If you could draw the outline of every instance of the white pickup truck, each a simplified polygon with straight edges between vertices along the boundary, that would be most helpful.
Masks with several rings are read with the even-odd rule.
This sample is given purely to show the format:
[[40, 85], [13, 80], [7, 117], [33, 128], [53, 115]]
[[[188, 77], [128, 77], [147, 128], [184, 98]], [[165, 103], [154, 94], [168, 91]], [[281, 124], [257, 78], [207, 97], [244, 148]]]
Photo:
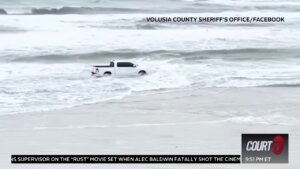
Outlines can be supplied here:
[[141, 76], [146, 74], [147, 72], [143, 69], [139, 68], [139, 66], [130, 62], [116, 61], [111, 61], [109, 65], [94, 65], [91, 72], [92, 76], [97, 77], [109, 76], [113, 75], [118, 76], [130, 76], [139, 75]]

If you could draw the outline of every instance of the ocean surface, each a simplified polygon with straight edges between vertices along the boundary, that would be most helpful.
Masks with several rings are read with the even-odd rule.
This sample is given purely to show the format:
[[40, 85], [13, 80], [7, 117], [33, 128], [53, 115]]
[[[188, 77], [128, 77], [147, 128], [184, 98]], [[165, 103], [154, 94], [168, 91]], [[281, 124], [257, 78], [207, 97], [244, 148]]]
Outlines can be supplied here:
[[[267, 87], [285, 86], [290, 87], [300, 86], [300, 0], [294, 0], [127, 0], [47, 0], [0, 0], [0, 115], [41, 111], [77, 106], [105, 101], [112, 99], [120, 99], [135, 92], [154, 90], [158, 92], [168, 89], [185, 88], [202, 88], [225, 87], [233, 88], [262, 86]], [[148, 23], [145, 17], [174, 17], [172, 16], [184, 17], [251, 16], [266, 17], [285, 17], [285, 23]], [[145, 67], [149, 74], [143, 77], [107, 78], [94, 78], [90, 76], [91, 65], [109, 62], [115, 59], [129, 60]]]

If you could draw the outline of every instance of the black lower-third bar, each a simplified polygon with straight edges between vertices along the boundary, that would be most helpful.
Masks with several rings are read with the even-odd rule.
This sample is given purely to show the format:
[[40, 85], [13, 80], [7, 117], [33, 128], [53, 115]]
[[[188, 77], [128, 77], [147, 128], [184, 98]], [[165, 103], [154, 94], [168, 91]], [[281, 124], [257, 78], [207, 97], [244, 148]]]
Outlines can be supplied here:
[[66, 163], [124, 163], [240, 163], [240, 155], [11, 155], [11, 163], [15, 164], [20, 163], [36, 163], [40, 164], [45, 163], [45, 164]]

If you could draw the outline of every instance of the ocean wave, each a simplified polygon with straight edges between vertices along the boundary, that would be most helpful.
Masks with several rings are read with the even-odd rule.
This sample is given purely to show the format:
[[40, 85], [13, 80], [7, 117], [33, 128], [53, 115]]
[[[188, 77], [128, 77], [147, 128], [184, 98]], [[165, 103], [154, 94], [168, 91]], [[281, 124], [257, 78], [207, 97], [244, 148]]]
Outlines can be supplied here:
[[105, 29], [122, 30], [156, 30], [167, 29], [172, 27], [172, 25], [166, 24], [156, 23], [150, 24], [146, 22], [142, 21], [138, 21], [135, 23], [130, 24], [126, 23], [121, 23], [121, 20], [120, 23], [117, 25], [113, 24], [97, 25], [98, 24], [82, 25], [78, 27], [83, 28], [88, 28]]
[[48, 6], [42, 7], [29, 6], [23, 7], [17, 7], [12, 10], [8, 8], [6, 9], [0, 8], [0, 14], [22, 14], [29, 15], [27, 14], [36, 15], [50, 15], [79, 14], [107, 14], [114, 13], [112, 14], [133, 13], [194, 13], [218, 13], [232, 11], [240, 12], [253, 11], [266, 11], [289, 12], [298, 12], [300, 9], [300, 5], [296, 4], [270, 4], [258, 4], [260, 3], [252, 4], [223, 4], [221, 3], [198, 2], [194, 3], [184, 3], [177, 6], [176, 5], [168, 7], [163, 6], [159, 7], [158, 6], [150, 8], [146, 4], [142, 6], [135, 6], [131, 8], [124, 7], [120, 5], [115, 7], [107, 7], [93, 6], [89, 4], [85, 6], [69, 6], [67, 5], [59, 7]]
[[[145, 68], [150, 75], [139, 78], [128, 77], [118, 78], [107, 78], [99, 79], [90, 77], [90, 64], [25, 64], [21, 63], [16, 65], [15, 63], [11, 64], [1, 64], [0, 69], [6, 71], [2, 71], [0, 84], [5, 92], [0, 91], [0, 114], [8, 114], [17, 112], [24, 113], [22, 112], [41, 111], [87, 104], [92, 104], [97, 102], [101, 102], [113, 99], [120, 99], [134, 92], [165, 88], [175, 88], [189, 85], [190, 81], [185, 77], [184, 65], [180, 66], [184, 69], [178, 70], [179, 64], [169, 64], [165, 61], [136, 61], [140, 66]], [[18, 89], [16, 80], [22, 81], [22, 87]], [[178, 74], [182, 74], [182, 78], [178, 78]], [[2, 98], [6, 98], [4, 103]], [[22, 99], [26, 97], [31, 99]], [[162, 71], [157, 71], [158, 68]], [[162, 67], [161, 65], [165, 63]]]
[[282, 83], [280, 84], [276, 84], [264, 85], [258, 86], [261, 87], [300, 87], [300, 83], [289, 84], [287, 83]]
[[266, 10], [271, 10], [281, 12], [299, 12], [300, 10], [300, 6], [298, 5], [282, 5], [272, 6], [270, 5], [266, 6], [260, 5], [262, 6], [245, 7], [244, 6], [244, 10], [259, 10], [257, 11]]
[[[184, 55], [177, 51], [165, 51], [139, 52], [130, 50], [102, 52], [103, 57], [98, 53], [90, 54], [66, 56], [62, 59], [69, 63], [58, 63], [63, 62], [59, 58], [63, 55], [57, 55], [55, 59], [51, 56], [40, 56], [31, 60], [26, 63], [0, 63], [0, 86], [2, 86], [2, 90], [0, 90], [0, 112], [22, 112], [39, 111], [88, 104], [122, 98], [134, 92], [145, 91], [161, 91], [161, 89], [165, 89], [193, 87], [200, 88], [223, 87], [231, 87], [278, 86], [291, 86], [295, 87], [300, 84], [299, 77], [299, 60], [293, 59], [286, 60], [282, 59], [277, 61], [272, 60], [262, 61], [230, 61], [217, 59], [186, 62], [183, 59]], [[149, 72], [147, 76], [136, 78], [131, 77], [121, 78], [103, 78], [97, 79], [90, 76], [91, 65], [102, 63], [106, 63], [112, 59], [125, 59], [138, 64]], [[251, 118], [241, 116], [241, 119], [229, 119], [229, 121], [239, 122], [256, 121]], [[81, 60], [76, 59], [84, 59], [88, 60], [88, 64]], [[40, 63], [30, 63], [31, 62], [47, 62], [46, 64]], [[19, 81], [22, 81], [22, 87], [20, 87]], [[243, 52], [250, 51], [244, 48]], [[119, 54], [117, 58], [116, 57], [117, 52]], [[213, 51], [205, 51], [209, 53]]]
[[0, 33], [17, 33], [26, 32], [26, 30], [15, 27], [1, 26], [0, 27]]
[[300, 51], [297, 49], [279, 49], [257, 48], [245, 48], [243, 49], [232, 49], [210, 50], [182, 51], [176, 50], [160, 50], [148, 51], [126, 50], [127, 49], [121, 50], [105, 51], [90, 53], [62, 55], [63, 54], [51, 55], [47, 55], [31, 56], [14, 58], [10, 61], [13, 62], [53, 62], [55, 63], [64, 62], [97, 61], [108, 61], [112, 59], [124, 59], [143, 58], [147, 58], [152, 60], [159, 59], [157, 60], [166, 59], [176, 59], [180, 58], [186, 61], [194, 61], [211, 59], [234, 60], [240, 61], [241, 60], [258, 60], [281, 59], [279, 60], [290, 58], [300, 58]]
[[7, 14], [6, 10], [5, 10], [1, 8], [0, 9], [0, 15]]
[[158, 23], [160, 22], [153, 23], [149, 23], [142, 19], [135, 22], [131, 24], [125, 23], [124, 24], [120, 23], [119, 25], [107, 25], [97, 26], [91, 25], [88, 27], [93, 28], [102, 28], [116, 29], [118, 30], [123, 29], [127, 29], [148, 30], [152, 30], [173, 29], [183, 29], [188, 27], [191, 28], [195, 28], [212, 27], [221, 27], [219, 26], [226, 27], [252, 27], [250, 28], [257, 27], [266, 27], [283, 26], [281, 25], [288, 26], [296, 26], [300, 23], [296, 21], [292, 23], [284, 23], [280, 25], [275, 23], [266, 23], [268, 24], [262, 23], [214, 23], [216, 22], [210, 23], [203, 22], [183, 23], [172, 22], [170, 23]]
[[240, 4], [238, 5], [234, 4], [219, 4], [215, 3], [199, 2], [201, 3], [198, 2], [190, 4], [190, 7], [184, 9], [187, 9], [185, 10], [197, 9], [202, 11], [203, 12], [215, 12], [234, 11], [258, 11], [267, 10], [285, 12], [297, 12], [300, 10], [300, 6], [297, 4], [279, 4], [281, 5], [275, 4], [258, 4], [260, 3], [252, 4], [246, 4], [248, 5]]
[[254, 6], [250, 7], [246, 6], [232, 6], [218, 5], [210, 6], [206, 4], [207, 5], [195, 7], [184, 7], [180, 9], [148, 9], [120, 8], [98, 7], [72, 7], [50, 8], [34, 8], [32, 9], [30, 14], [35, 15], [41, 15], [52, 14], [56, 15], [73, 14], [107, 14], [114, 13], [112, 14], [134, 13], [208, 13], [212, 12], [214, 13], [230, 11], [237, 11], [241, 12], [246, 11], [266, 11], [289, 12], [299, 12], [300, 8], [299, 6], [280, 6], [276, 7], [272, 6]]
[[63, 14], [93, 14], [112, 13], [123, 13], [142, 12], [146, 12], [143, 10], [138, 9], [122, 8], [113, 8], [95, 7], [64, 7], [60, 8], [34, 8], [32, 9], [31, 14], [38, 14], [36, 15], [45, 14], [54, 14], [58, 15]]
[[227, 118], [227, 122], [235, 123], [252, 124], [257, 124], [274, 125], [292, 125], [295, 120], [291, 117], [285, 116], [280, 113], [274, 112], [276, 113], [268, 115], [260, 116], [255, 116], [251, 115], [243, 116], [238, 116]]
[[185, 23], [187, 24], [179, 23], [148, 23], [143, 20], [138, 20], [138, 21], [130, 23], [126, 23], [122, 21], [119, 22], [118, 25], [114, 24], [115, 23], [109, 24], [94, 24], [94, 23], [83, 25], [77, 26], [80, 28], [104, 29], [117, 30], [157, 30], [174, 29], [178, 29], [195, 28], [203, 28], [204, 26], [209, 27], [221, 27], [219, 26], [226, 27], [243, 27], [241, 28], [249, 27], [253, 28], [254, 27], [272, 27], [285, 25], [283, 26], [294, 26], [300, 23], [297, 22], [293, 23], [286, 23], [282, 24], [282, 25], [277, 25], [274, 23], [270, 23], [266, 24], [262, 23], [240, 23], [242, 24], [236, 23]]

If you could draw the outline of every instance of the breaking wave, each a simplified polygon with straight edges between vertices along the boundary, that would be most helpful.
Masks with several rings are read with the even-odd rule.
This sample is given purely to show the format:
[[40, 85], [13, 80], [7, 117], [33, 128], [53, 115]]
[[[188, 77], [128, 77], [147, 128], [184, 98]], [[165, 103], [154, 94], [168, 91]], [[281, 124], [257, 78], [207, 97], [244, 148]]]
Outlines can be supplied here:
[[141, 11], [145, 12], [146, 11], [137, 9], [121, 8], [113, 8], [95, 7], [64, 7], [60, 8], [33, 8], [31, 14], [54, 14], [58, 15], [63, 14], [94, 14], [111, 13], [122, 13], [143, 12]]
[[[97, 14], [112, 13], [116, 14], [121, 13], [214, 13], [232, 11], [242, 12], [249, 11], [266, 11], [289, 12], [299, 12], [300, 7], [297, 2], [277, 4], [271, 3], [259, 3], [255, 2], [239, 3], [232, 3], [222, 4], [208, 1], [196, 2], [181, 3], [172, 1], [173, 5], [168, 7], [164, 6], [153, 6], [153, 2], [147, 2], [139, 7], [133, 8], [124, 7], [124, 4], [117, 5], [103, 6], [95, 6], [95, 4], [83, 4], [79, 6], [73, 6], [70, 4], [65, 4], [59, 7], [55, 6], [47, 5], [43, 5], [43, 7], [35, 7], [33, 3], [32, 6], [28, 6], [24, 7], [15, 8], [13, 9], [19, 11], [15, 13], [22, 14], [42, 15], [49, 14], [53, 15], [74, 14]], [[10, 14], [10, 11], [2, 8], [0, 8], [0, 14]], [[24, 13], [24, 8], [31, 10]]]
[[15, 58], [10, 61], [15, 62], [41, 62], [45, 63], [52, 62], [58, 63], [56, 62], [72, 62], [89, 61], [93, 62], [98, 61], [109, 61], [112, 59], [126, 59], [143, 58], [147, 58], [153, 60], [161, 60], [166, 59], [179, 58], [186, 61], [194, 61], [211, 59], [234, 60], [264, 60], [277, 59], [282, 60], [284, 56], [284, 58], [300, 58], [300, 51], [296, 49], [278, 49], [256, 48], [247, 48], [243, 49], [232, 49], [210, 50], [189, 51], [175, 50], [161, 50], [147, 51], [125, 50], [127, 49], [122, 50], [106, 51], [90, 53], [78, 54], [63, 55], [59, 54], [55, 55], [45, 55], [35, 56], [21, 57]]
[[[130, 8], [126, 8], [118, 7], [120, 8], [100, 7], [74, 7], [64, 6], [66, 7], [56, 8], [34, 8], [32, 9], [30, 14], [36, 15], [47, 14], [61, 15], [66, 14], [103, 14], [112, 13], [116, 14], [121, 13], [173, 13], [175, 12], [173, 9], [164, 10], [160, 9], [144, 9]], [[290, 12], [297, 12], [300, 10], [300, 6], [294, 6], [290, 5], [282, 6], [240, 6], [218, 5], [214, 4], [213, 5], [203, 4], [205, 5], [201, 5], [194, 7], [183, 7], [183, 8], [179, 10], [177, 8], [176, 12], [180, 13], [186, 13], [184, 12], [195, 13], [202, 13], [215, 12], [238, 11], [267, 11]]]
[[5, 10], [1, 8], [0, 9], [0, 15], [3, 14], [7, 14], [6, 10]]
[[277, 84], [265, 85], [259, 86], [262, 87], [300, 87], [300, 83], [291, 84], [293, 83], [290, 84], [286, 83], [280, 83], [282, 84]]

